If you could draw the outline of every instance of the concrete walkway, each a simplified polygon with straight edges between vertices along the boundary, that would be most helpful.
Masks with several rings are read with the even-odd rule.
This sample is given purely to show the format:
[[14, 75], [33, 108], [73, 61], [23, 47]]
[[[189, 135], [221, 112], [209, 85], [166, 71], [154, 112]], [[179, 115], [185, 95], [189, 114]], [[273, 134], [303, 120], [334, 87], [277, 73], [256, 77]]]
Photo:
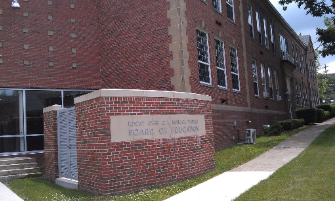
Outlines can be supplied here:
[[167, 199], [166, 201], [182, 201], [186, 200], [199, 201], [207, 200], [214, 201], [228, 201], [233, 200], [253, 186], [266, 179], [277, 170], [293, 159], [309, 146], [320, 133], [335, 123], [335, 118], [329, 120], [311, 127], [300, 132], [286, 140], [267, 152], [251, 161], [225, 173], [219, 175], [194, 187]]
[[9, 189], [2, 183], [0, 181], [0, 201], [22, 201], [24, 200], [19, 197]]

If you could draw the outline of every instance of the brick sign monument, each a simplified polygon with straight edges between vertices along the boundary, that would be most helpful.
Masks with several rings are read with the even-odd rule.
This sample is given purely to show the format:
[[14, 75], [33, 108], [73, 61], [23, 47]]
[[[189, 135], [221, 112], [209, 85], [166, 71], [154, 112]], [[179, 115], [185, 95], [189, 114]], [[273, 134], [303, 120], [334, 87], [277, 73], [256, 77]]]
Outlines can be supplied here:
[[[77, 156], [78, 178], [78, 189], [102, 195], [112, 195], [125, 193], [171, 183], [179, 181], [202, 174], [215, 168], [214, 144], [211, 107], [211, 97], [197, 94], [167, 91], [130, 90], [124, 89], [102, 89], [75, 99]], [[44, 109], [46, 171], [45, 177], [53, 181], [58, 178], [57, 139], [57, 111], [58, 107]]]

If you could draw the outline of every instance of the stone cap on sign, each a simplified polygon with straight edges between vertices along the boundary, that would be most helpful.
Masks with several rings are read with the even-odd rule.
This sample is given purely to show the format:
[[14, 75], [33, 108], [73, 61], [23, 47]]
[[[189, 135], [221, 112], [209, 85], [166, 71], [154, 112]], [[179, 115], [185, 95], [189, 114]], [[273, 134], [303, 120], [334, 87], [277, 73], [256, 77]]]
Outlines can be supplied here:
[[61, 105], [58, 105], [57, 104], [44, 108], [43, 109], [43, 113], [50, 112], [51, 111], [55, 111], [63, 109]]
[[75, 98], [74, 100], [74, 104], [86, 101], [100, 97], [141, 97], [146, 98], [144, 97], [155, 98], [167, 98], [186, 99], [198, 100], [207, 101], [212, 101], [212, 100], [211, 96], [184, 92], [168, 91], [148, 90], [130, 89], [101, 89], [91, 93]]

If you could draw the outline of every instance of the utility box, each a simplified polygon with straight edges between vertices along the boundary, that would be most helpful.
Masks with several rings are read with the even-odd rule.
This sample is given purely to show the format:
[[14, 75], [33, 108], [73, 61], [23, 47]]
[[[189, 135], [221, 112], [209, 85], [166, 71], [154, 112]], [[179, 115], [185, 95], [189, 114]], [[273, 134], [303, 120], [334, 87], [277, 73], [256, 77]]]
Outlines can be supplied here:
[[246, 129], [246, 144], [256, 144], [256, 129]]

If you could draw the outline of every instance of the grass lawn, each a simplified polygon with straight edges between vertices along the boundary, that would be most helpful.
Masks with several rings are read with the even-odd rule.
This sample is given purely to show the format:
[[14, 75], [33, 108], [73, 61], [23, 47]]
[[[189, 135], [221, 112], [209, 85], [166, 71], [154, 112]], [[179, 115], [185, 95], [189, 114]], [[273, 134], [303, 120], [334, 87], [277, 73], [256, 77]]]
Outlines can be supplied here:
[[239, 197], [235, 201], [248, 200], [294, 200], [335, 200], [335, 140], [335, 124], [327, 129], [303, 152], [296, 158], [281, 168], [266, 180], [261, 182]]
[[65, 189], [54, 184], [54, 183], [42, 178], [34, 178], [19, 180], [15, 180], [4, 184], [6, 185], [19, 196], [26, 201], [59, 200], [64, 201], [71, 200], [115, 200], [119, 201], [138, 200], [138, 201], [145, 200], [163, 200], [181, 192], [207, 180], [217, 175], [232, 169], [255, 158], [296, 133], [306, 128], [306, 126], [289, 132], [282, 133], [280, 136], [264, 136], [257, 138], [257, 145], [252, 145], [234, 146], [226, 149], [220, 150], [215, 153], [216, 163], [216, 168], [213, 170], [203, 175], [188, 179], [184, 181], [161, 187], [153, 188], [141, 191], [123, 195], [106, 197], [98, 196], [88, 193], [76, 190]]

